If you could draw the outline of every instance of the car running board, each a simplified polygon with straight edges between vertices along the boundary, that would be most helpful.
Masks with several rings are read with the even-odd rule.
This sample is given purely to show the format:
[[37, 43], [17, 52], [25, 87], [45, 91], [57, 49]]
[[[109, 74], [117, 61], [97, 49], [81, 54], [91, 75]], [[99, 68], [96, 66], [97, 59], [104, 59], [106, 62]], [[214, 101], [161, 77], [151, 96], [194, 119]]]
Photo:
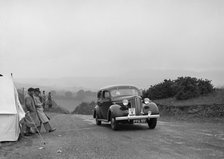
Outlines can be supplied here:
[[110, 122], [108, 120], [104, 119], [97, 119], [97, 120], [105, 122]]

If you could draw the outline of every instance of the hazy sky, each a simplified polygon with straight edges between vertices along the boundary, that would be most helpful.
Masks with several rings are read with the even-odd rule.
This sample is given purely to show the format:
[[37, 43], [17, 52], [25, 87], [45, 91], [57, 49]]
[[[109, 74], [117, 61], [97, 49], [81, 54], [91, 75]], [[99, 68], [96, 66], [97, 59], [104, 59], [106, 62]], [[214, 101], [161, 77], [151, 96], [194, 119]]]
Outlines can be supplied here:
[[203, 72], [219, 72], [216, 79], [220, 79], [219, 84], [224, 78], [224, 61], [224, 0], [153, 0], [87, 0], [14, 0], [0, 0], [0, 73], [6, 73], [13, 72], [16, 77], [21, 78], [52, 78], [78, 76], [108, 76], [123, 75], [140, 70], [170, 70]]

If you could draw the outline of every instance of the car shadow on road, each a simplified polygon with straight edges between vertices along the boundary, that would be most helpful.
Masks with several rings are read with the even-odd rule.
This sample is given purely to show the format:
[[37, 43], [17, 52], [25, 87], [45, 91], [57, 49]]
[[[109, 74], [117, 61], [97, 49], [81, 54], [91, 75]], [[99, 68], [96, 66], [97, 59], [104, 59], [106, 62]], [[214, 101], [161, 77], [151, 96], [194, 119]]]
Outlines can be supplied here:
[[[134, 125], [126, 124], [119, 124], [118, 130], [116, 131], [144, 131], [142, 130], [146, 131], [150, 131], [150, 129], [149, 129], [147, 124], [132, 124]], [[101, 126], [101, 127], [105, 127], [106, 128], [111, 129], [111, 128], [110, 124], [103, 123]]]

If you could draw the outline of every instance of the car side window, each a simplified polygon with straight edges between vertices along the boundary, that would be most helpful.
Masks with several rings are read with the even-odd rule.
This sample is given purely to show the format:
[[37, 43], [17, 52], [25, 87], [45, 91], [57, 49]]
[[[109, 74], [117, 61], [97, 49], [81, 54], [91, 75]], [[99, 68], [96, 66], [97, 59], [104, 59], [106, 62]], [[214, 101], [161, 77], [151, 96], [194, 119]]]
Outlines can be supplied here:
[[110, 93], [108, 91], [104, 91], [103, 94], [103, 98], [106, 99], [110, 98]]

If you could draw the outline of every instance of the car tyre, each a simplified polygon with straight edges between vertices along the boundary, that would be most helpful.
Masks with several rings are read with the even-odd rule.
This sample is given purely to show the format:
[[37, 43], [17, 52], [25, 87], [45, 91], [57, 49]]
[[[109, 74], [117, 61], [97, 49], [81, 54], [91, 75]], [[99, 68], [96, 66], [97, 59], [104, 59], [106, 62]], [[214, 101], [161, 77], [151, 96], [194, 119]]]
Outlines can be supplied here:
[[148, 119], [147, 121], [149, 129], [154, 129], [156, 127], [157, 123], [157, 118], [150, 118], [152, 119]]
[[99, 120], [97, 114], [95, 119], [96, 121], [96, 125], [101, 125], [101, 121]]
[[111, 120], [111, 126], [112, 130], [117, 130], [118, 128], [118, 123], [114, 117], [111, 117], [110, 122]]

